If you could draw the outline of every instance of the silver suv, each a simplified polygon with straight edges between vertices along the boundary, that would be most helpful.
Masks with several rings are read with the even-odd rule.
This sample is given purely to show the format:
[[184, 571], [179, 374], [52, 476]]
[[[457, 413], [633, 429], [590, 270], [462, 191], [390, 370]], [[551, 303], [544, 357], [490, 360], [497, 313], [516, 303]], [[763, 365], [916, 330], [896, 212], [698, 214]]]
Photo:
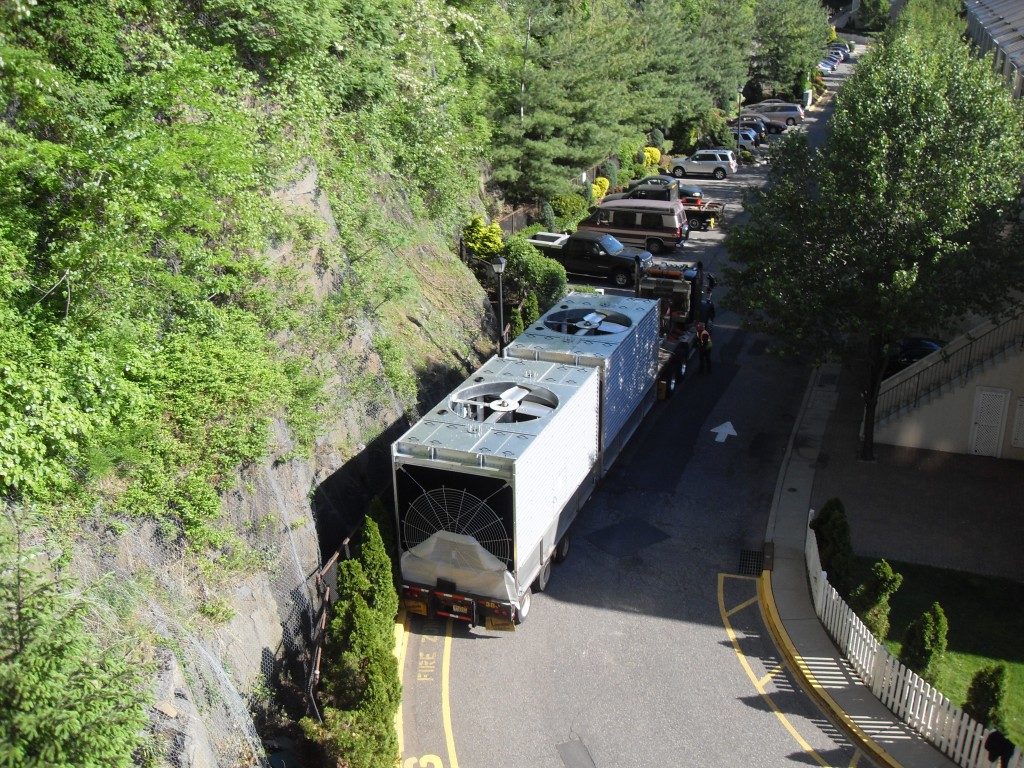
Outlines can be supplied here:
[[692, 155], [674, 160], [671, 167], [672, 175], [679, 178], [689, 175], [709, 175], [720, 180], [736, 172], [737, 166], [734, 155], [729, 151], [721, 149], [706, 149], [695, 151]]

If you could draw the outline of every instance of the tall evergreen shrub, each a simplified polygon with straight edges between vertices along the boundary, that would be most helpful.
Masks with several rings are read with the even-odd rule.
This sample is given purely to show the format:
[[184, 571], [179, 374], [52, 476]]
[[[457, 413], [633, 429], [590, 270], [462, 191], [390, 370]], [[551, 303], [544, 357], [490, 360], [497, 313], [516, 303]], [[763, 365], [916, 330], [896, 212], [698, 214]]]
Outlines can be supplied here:
[[984, 667], [976, 672], [970, 684], [963, 709], [971, 717], [991, 728], [1005, 731], [1004, 699], [1006, 694], [1008, 671], [1004, 663]]
[[899, 588], [903, 580], [902, 575], [894, 571], [888, 562], [884, 559], [876, 562], [872, 568], [870, 577], [852, 592], [849, 599], [850, 606], [858, 615], [876, 638], [880, 641], [884, 641], [888, 635], [889, 626], [890, 598]]
[[825, 502], [810, 526], [815, 534], [822, 568], [826, 571], [829, 583], [845, 598], [849, 595], [853, 579], [852, 573], [854, 555], [851, 542], [850, 529], [845, 513], [845, 509], [840, 499], [832, 498]]
[[939, 603], [935, 602], [930, 608], [912, 621], [908, 626], [903, 639], [900, 654], [900, 661], [930, 683], [936, 685], [938, 669], [947, 647], [948, 620]]

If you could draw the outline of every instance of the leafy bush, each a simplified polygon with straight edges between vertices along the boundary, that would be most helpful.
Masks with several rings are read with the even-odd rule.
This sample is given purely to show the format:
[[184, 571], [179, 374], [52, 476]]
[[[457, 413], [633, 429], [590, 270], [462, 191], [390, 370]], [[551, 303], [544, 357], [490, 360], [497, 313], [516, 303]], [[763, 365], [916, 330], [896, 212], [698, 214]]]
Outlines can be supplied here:
[[752, 152], [748, 149], [744, 148], [739, 148], [738, 153], [738, 160], [742, 163], [749, 164], [754, 162], [754, 156]]
[[990, 728], [1005, 731], [1004, 701], [1006, 696], [1008, 672], [1004, 663], [984, 667], [976, 672], [969, 686], [963, 709], [970, 717]]
[[648, 142], [650, 147], [656, 148], [660, 152], [664, 152], [665, 134], [660, 128], [653, 128], [648, 134]]
[[465, 246], [470, 253], [480, 259], [489, 261], [500, 253], [504, 244], [502, 231], [498, 223], [485, 224], [483, 217], [478, 215], [471, 218], [463, 229], [462, 235]]
[[659, 167], [661, 160], [661, 150], [655, 147], [644, 147], [643, 152], [643, 165], [646, 170], [652, 170]]
[[905, 633], [900, 652], [900, 661], [934, 686], [936, 683], [938, 668], [947, 648], [948, 621], [944, 612], [939, 603], [935, 602], [929, 609], [916, 618], [909, 624]]
[[642, 177], [647, 171], [643, 163], [644, 159], [643, 149], [645, 140], [641, 137], [634, 138], [623, 140], [617, 148], [616, 153], [619, 164], [617, 180], [619, 186], [625, 186], [631, 180]]
[[829, 583], [845, 598], [852, 586], [852, 576], [854, 557], [850, 535], [850, 531], [843, 504], [838, 498], [832, 498], [825, 503], [811, 524], [811, 529], [815, 532], [822, 568], [827, 572]]
[[903, 580], [902, 575], [894, 571], [884, 558], [873, 565], [871, 575], [866, 582], [860, 585], [851, 593], [849, 601], [850, 605], [877, 639], [883, 642], [887, 637], [889, 628], [890, 598], [899, 588]]
[[598, 198], [603, 197], [608, 191], [610, 187], [610, 181], [608, 178], [598, 175], [595, 179], [594, 183], [595, 193], [595, 197]]
[[551, 202], [553, 210], [558, 220], [558, 229], [575, 229], [576, 225], [587, 215], [589, 208], [586, 198], [579, 194], [567, 194], [555, 197]]
[[525, 240], [521, 234], [509, 238], [502, 255], [506, 258], [506, 268], [504, 279], [507, 290], [507, 297], [510, 303], [517, 304], [525, 300], [530, 294], [534, 294], [542, 311], [551, 306], [565, 294], [567, 279], [564, 267], [555, 260], [547, 258]]

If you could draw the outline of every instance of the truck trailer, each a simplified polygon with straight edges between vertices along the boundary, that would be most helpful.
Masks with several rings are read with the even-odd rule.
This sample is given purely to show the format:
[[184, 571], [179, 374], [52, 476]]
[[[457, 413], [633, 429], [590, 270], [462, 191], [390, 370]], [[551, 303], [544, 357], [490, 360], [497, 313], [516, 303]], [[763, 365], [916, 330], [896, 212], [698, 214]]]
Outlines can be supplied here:
[[570, 292], [505, 349], [502, 357], [493, 357], [392, 444], [394, 498], [401, 576], [400, 600], [409, 613], [450, 618], [493, 629], [512, 629], [528, 616], [533, 591], [546, 588], [553, 564], [567, 557], [570, 542], [569, 530], [576, 516], [658, 397], [667, 397], [682, 374], [692, 347], [692, 322], [703, 282], [703, 271], [696, 265], [669, 265], [653, 269], [635, 290], [648, 298]]

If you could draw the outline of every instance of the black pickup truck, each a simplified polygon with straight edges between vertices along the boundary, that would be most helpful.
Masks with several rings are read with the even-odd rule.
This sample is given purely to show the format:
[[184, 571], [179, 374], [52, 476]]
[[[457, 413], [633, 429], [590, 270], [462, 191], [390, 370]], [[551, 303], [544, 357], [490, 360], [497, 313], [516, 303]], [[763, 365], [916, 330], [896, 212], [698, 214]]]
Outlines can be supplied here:
[[633, 283], [638, 261], [642, 276], [652, 264], [652, 254], [646, 250], [624, 246], [614, 237], [608, 234], [588, 231], [579, 231], [571, 235], [545, 232], [536, 233], [527, 241], [546, 255], [560, 262], [569, 273], [609, 279], [616, 287], [625, 288]]

